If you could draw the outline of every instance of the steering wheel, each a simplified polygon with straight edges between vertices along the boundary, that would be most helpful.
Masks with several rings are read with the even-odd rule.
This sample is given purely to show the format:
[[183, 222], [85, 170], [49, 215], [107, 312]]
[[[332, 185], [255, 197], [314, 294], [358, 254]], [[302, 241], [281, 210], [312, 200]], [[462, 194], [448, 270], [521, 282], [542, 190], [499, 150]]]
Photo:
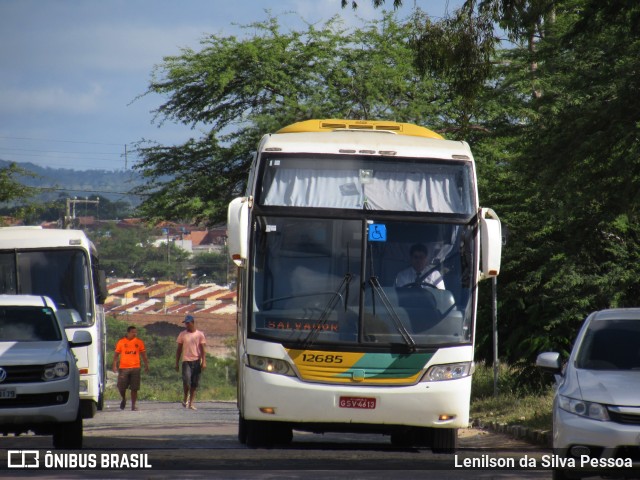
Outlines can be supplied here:
[[399, 290], [405, 290], [420, 289], [424, 287], [427, 287], [437, 289], [438, 287], [432, 283], [426, 282], [423, 281], [422, 283], [414, 282], [412, 282], [401, 287], [399, 287]]

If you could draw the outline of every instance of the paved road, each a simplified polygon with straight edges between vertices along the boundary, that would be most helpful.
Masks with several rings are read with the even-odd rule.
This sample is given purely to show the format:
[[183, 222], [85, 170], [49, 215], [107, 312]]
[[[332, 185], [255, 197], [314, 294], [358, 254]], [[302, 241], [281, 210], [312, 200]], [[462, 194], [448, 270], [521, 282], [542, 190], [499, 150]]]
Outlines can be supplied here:
[[[139, 411], [120, 410], [117, 402], [107, 402], [106, 408], [93, 419], [85, 420], [85, 436], [83, 452], [66, 452], [77, 455], [76, 461], [89, 463], [93, 460], [97, 468], [78, 469], [68, 468], [70, 460], [62, 456], [63, 451], [52, 450], [50, 437], [26, 436], [0, 438], [0, 478], [149, 478], [259, 478], [263, 479], [320, 478], [376, 479], [397, 478], [414, 478], [533, 479], [552, 478], [549, 470], [532, 469], [516, 470], [505, 468], [473, 469], [464, 466], [465, 459], [495, 459], [505, 462], [512, 458], [516, 465], [524, 455], [539, 459], [547, 452], [524, 442], [513, 440], [508, 437], [471, 429], [460, 432], [460, 450], [457, 457], [449, 455], [434, 455], [428, 450], [392, 448], [387, 437], [376, 435], [328, 434], [323, 435], [295, 432], [292, 446], [281, 449], [249, 449], [237, 442], [237, 411], [234, 403], [208, 402], [199, 404], [197, 411], [185, 410], [179, 403], [141, 402]], [[59, 462], [67, 462], [62, 469], [50, 470], [6, 469], [9, 450], [35, 450], [39, 450], [41, 467], [48, 451], [57, 456]], [[103, 457], [115, 461], [120, 468], [107, 470], [99, 468]], [[140, 464], [152, 468], [135, 468]]]

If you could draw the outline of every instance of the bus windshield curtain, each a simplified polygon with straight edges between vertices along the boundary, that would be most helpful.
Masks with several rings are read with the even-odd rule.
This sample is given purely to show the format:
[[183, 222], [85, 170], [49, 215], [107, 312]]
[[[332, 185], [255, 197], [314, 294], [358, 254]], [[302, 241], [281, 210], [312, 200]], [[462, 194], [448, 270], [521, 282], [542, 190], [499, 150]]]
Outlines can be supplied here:
[[455, 168], [438, 168], [433, 171], [427, 167], [415, 170], [395, 171], [376, 170], [372, 177], [362, 182], [360, 170], [328, 170], [324, 169], [280, 168], [270, 169], [265, 177], [262, 200], [263, 205], [278, 206], [380, 210], [393, 211], [447, 213], [468, 214], [472, 211], [468, 181], [459, 182], [465, 170], [456, 165]]

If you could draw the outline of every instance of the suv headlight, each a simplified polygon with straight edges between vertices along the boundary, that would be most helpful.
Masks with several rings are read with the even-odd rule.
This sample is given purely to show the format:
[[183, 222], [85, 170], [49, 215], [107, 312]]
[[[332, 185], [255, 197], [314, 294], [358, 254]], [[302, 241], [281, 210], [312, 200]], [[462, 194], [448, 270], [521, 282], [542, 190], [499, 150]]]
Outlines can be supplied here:
[[422, 381], [436, 381], [453, 380], [465, 377], [471, 375], [472, 362], [460, 362], [462, 363], [457, 363], [438, 365], [431, 366], [422, 379]]
[[68, 362], [60, 362], [53, 364], [45, 365], [42, 377], [43, 381], [48, 381], [60, 379], [67, 377], [69, 373], [69, 366]]
[[265, 357], [254, 355], [247, 355], [248, 361], [248, 365], [254, 369], [266, 372], [271, 373], [294, 377], [296, 376], [295, 372], [288, 362], [284, 360]]
[[589, 418], [602, 421], [608, 421], [609, 419], [608, 411], [604, 405], [597, 403], [574, 399], [566, 396], [558, 395], [558, 407], [570, 413]]

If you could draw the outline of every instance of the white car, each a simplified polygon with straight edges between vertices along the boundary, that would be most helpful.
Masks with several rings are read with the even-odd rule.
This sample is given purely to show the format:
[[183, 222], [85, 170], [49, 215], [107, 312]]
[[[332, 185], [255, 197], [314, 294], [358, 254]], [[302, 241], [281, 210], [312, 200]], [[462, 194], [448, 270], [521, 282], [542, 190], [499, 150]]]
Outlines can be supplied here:
[[553, 441], [554, 453], [560, 458], [574, 460], [555, 470], [553, 478], [577, 478], [613, 470], [639, 475], [640, 461], [640, 308], [599, 310], [589, 315], [578, 334], [570, 356], [563, 371], [559, 353], [553, 352], [540, 353], [536, 362], [537, 366], [556, 374], [557, 386], [553, 407]]
[[53, 435], [53, 445], [57, 448], [82, 448], [83, 428], [79, 407], [79, 374], [72, 348], [91, 344], [91, 335], [86, 331], [75, 332], [72, 343], [68, 341], [63, 327], [57, 319], [55, 303], [47, 297], [30, 295], [0, 295], [0, 434], [13, 433], [17, 435], [31, 431], [36, 434]]

